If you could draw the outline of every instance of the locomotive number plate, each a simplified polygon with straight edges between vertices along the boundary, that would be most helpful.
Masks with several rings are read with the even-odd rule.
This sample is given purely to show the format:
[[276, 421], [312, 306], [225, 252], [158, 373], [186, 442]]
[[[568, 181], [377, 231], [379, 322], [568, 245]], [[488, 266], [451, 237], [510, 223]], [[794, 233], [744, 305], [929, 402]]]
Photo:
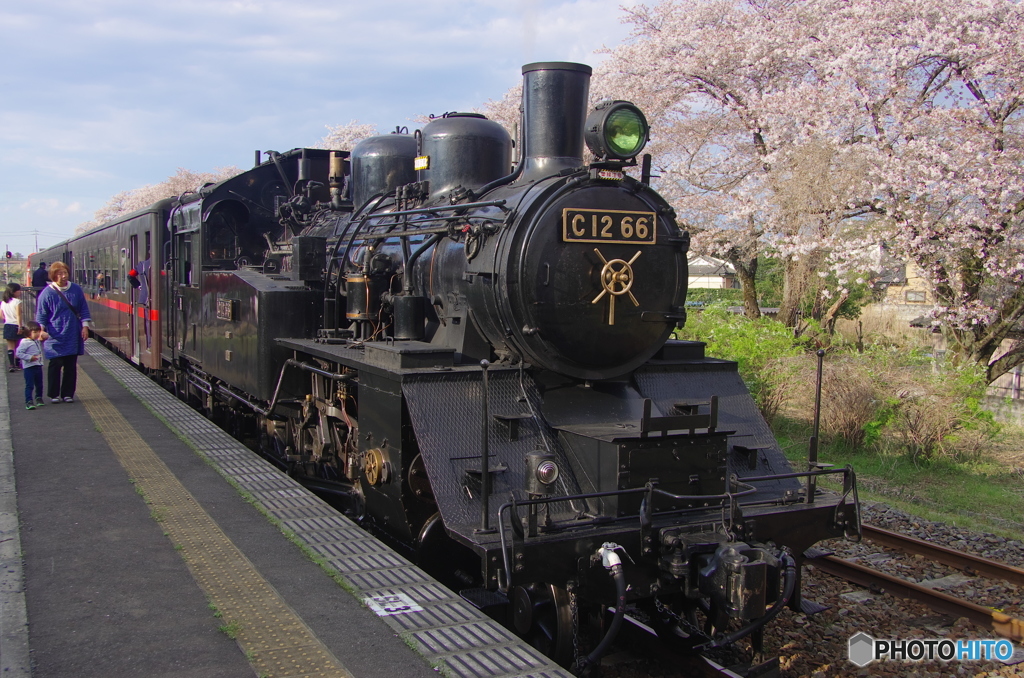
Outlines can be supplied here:
[[567, 242], [639, 244], [654, 244], [656, 240], [656, 214], [652, 212], [643, 212], [565, 208], [563, 211], [562, 240]]
[[237, 311], [237, 306], [238, 300], [222, 298], [218, 298], [216, 301], [216, 316], [218, 320], [232, 321], [236, 321]]

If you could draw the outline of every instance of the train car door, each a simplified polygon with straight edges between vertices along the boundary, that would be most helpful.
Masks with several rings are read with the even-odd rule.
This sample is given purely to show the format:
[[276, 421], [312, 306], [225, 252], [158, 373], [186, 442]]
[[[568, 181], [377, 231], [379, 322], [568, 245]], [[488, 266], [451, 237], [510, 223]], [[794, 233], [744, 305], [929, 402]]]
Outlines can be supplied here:
[[[125, 352], [129, 360], [137, 364], [139, 363], [139, 348], [137, 338], [136, 327], [139, 323], [136, 315], [138, 290], [136, 281], [132, 280], [130, 273], [132, 268], [126, 271], [127, 286], [128, 306], [127, 339]], [[138, 234], [131, 234], [129, 238], [129, 246], [123, 256], [126, 260], [121, 265], [131, 267], [136, 260], [138, 249]]]
[[[184, 366], [183, 358], [192, 362], [199, 362], [201, 340], [198, 331], [202, 319], [201, 296], [200, 292], [202, 200], [196, 200], [173, 208], [170, 220], [170, 256], [168, 281], [170, 298], [166, 300], [168, 315], [162, 320], [166, 328], [165, 345], [173, 362], [179, 366]], [[179, 386], [188, 389], [183, 381]]]
[[201, 317], [199, 278], [200, 270], [198, 248], [200, 241], [200, 234], [197, 227], [189, 231], [175, 231], [172, 248], [175, 261], [175, 293], [174, 307], [175, 320], [173, 329], [174, 335], [167, 338], [175, 347], [177, 355], [184, 355], [197, 359], [200, 354], [199, 347], [198, 325]]
[[132, 260], [135, 280], [132, 284], [133, 290], [133, 315], [135, 322], [133, 334], [134, 354], [138, 356], [140, 365], [153, 366], [152, 353], [153, 336], [152, 261], [152, 231], [147, 229], [143, 233], [143, 241], [141, 250], [136, 235], [132, 236], [134, 249], [136, 253]]

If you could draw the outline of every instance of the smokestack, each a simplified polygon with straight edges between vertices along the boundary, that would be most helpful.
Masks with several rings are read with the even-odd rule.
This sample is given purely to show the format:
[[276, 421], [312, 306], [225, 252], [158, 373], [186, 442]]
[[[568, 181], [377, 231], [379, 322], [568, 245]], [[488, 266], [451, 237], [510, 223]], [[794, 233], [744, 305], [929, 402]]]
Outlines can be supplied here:
[[523, 66], [523, 178], [528, 181], [553, 174], [563, 169], [581, 166], [583, 162], [584, 130], [592, 67], [582, 64], [563, 62], [538, 62]]

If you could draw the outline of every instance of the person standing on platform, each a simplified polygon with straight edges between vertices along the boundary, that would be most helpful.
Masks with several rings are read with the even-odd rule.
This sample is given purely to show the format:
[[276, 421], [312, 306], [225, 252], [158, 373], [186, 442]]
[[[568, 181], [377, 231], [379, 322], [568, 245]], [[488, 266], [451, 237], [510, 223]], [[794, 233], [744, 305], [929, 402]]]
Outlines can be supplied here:
[[49, 337], [44, 343], [44, 352], [49, 364], [47, 372], [47, 393], [52, 403], [73, 403], [77, 382], [77, 357], [85, 353], [85, 344], [91, 323], [91, 317], [85, 295], [81, 287], [69, 280], [69, 268], [62, 262], [54, 262], [49, 269], [51, 282], [39, 295], [37, 301], [36, 320]]
[[44, 261], [40, 261], [37, 269], [33, 271], [32, 278], [32, 286], [40, 290], [48, 284], [49, 280], [49, 275], [46, 269], [46, 265]]
[[14, 372], [18, 369], [15, 357], [15, 351], [21, 331], [21, 286], [17, 283], [11, 283], [4, 289], [0, 310], [3, 320], [3, 334], [7, 344], [9, 371]]
[[22, 332], [23, 338], [19, 344], [16, 353], [16, 358], [21, 361], [25, 380], [25, 389], [26, 409], [31, 410], [43, 405], [43, 349], [41, 338], [43, 334], [40, 325], [34, 321], [28, 321]]

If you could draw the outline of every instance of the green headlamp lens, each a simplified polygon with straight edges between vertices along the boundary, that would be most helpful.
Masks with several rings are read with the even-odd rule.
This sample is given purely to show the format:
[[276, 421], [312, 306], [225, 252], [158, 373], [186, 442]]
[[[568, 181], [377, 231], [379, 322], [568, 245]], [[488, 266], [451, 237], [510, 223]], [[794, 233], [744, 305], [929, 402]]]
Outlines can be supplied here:
[[640, 151], [646, 140], [645, 123], [635, 109], [629, 108], [621, 108], [612, 112], [607, 119], [604, 131], [606, 141], [611, 152], [622, 157], [633, 157]]
[[599, 103], [588, 116], [585, 123], [585, 140], [587, 145], [598, 159], [627, 161], [637, 156], [648, 142], [649, 127], [643, 113], [631, 102], [620, 100], [606, 100]]

